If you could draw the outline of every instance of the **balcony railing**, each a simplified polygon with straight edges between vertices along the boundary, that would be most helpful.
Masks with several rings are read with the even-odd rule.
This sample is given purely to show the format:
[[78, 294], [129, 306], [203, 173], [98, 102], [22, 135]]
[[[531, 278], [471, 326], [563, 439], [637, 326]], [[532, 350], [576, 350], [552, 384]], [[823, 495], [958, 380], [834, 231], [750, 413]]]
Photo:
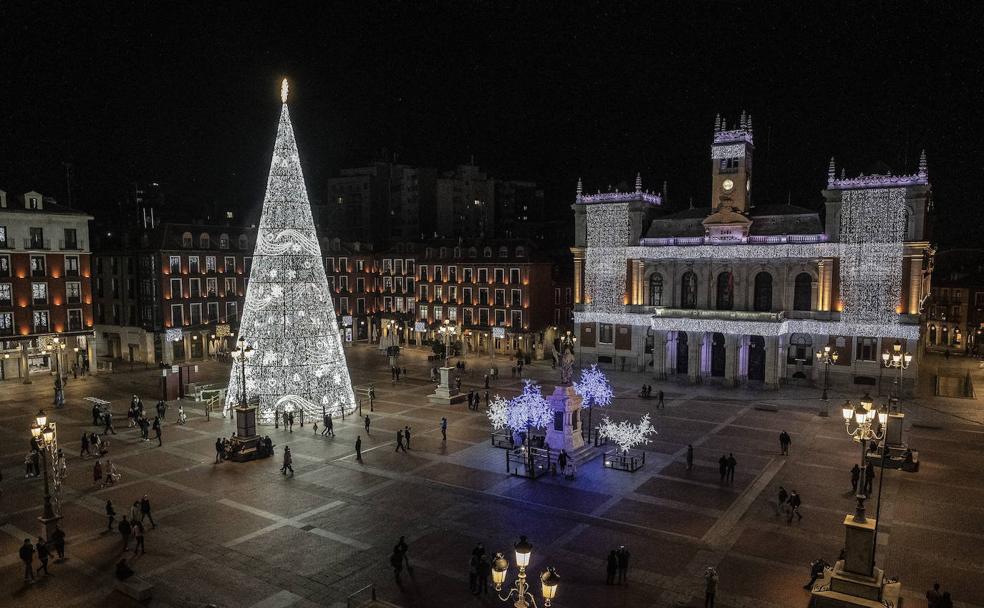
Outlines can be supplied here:
[[63, 240], [59, 240], [58, 245], [60, 250], [84, 250], [84, 239], [67, 240], [69, 241]]

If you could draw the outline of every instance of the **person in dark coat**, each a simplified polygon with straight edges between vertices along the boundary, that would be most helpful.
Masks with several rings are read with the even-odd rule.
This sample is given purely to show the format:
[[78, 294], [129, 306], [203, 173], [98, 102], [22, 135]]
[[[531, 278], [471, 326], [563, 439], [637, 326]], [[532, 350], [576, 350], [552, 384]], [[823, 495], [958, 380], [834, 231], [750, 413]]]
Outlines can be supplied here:
[[875, 474], [874, 467], [869, 465], [865, 469], [865, 474], [864, 493], [866, 496], [870, 496], [873, 490], [873, 486], [875, 478]]
[[25, 582], [33, 582], [35, 575], [33, 565], [33, 559], [35, 551], [35, 548], [30, 539], [26, 538], [19, 550], [19, 557], [24, 562], [25, 568]]
[[58, 555], [58, 561], [64, 560], [65, 544], [65, 533], [61, 528], [56, 525], [55, 531], [52, 534], [52, 542]]
[[362, 461], [361, 448], [362, 445], [361, 436], [357, 436], [355, 444], [356, 458], [358, 461]]
[[733, 453], [729, 453], [727, 460], [727, 478], [729, 482], [733, 483], [734, 481], [735, 470], [737, 462], [734, 457]]
[[618, 562], [617, 553], [614, 549], [610, 551], [607, 559], [606, 570], [606, 585], [613, 585], [618, 568]]
[[396, 436], [396, 445], [395, 452], [402, 450], [406, 453], [406, 448], [405, 448], [403, 439], [404, 435], [403, 434], [403, 430], [398, 430]]
[[822, 577], [827, 566], [826, 562], [822, 559], [816, 559], [811, 564], [811, 579], [803, 588], [811, 591], [817, 579]]
[[784, 430], [782, 430], [779, 436], [779, 440], [781, 449], [781, 455], [788, 455], [789, 447], [791, 443], [791, 438], [788, 433]]
[[851, 470], [851, 479], [852, 491], [856, 494], [858, 490], [858, 486], [860, 479], [861, 470], [858, 464], [856, 463]]
[[48, 575], [48, 564], [50, 553], [43, 538], [39, 537], [35, 546], [36, 552], [40, 562], [40, 565], [37, 569], [36, 573], [39, 575], [42, 570]]
[[940, 584], [936, 581], [931, 589], [926, 592], [927, 604], [928, 608], [938, 608], [942, 597], [940, 590]]
[[489, 556], [484, 552], [479, 556], [478, 571], [478, 587], [475, 595], [487, 595], [489, 588], [489, 579], [491, 572], [491, 562]]
[[627, 584], [627, 572], [630, 554], [625, 546], [621, 546], [617, 552], [618, 574], [618, 580], [619, 584]]
[[720, 481], [723, 483], [726, 477], [728, 469], [728, 461], [726, 456], [722, 455], [719, 459], [719, 465]]
[[128, 547], [129, 538], [132, 531], [132, 527], [128, 520], [126, 515], [124, 515], [118, 526], [118, 530], [121, 535], [123, 542], [123, 551], [127, 551]]
[[107, 500], [105, 508], [106, 514], [108, 518], [108, 525], [107, 530], [112, 531], [116, 513], [111, 500]]
[[141, 515], [140, 522], [144, 522], [144, 519], [149, 519], [151, 524], [153, 528], [156, 528], [156, 524], [153, 519], [151, 511], [151, 504], [149, 500], [149, 497], [146, 493], [142, 498], [140, 502], [140, 507]]

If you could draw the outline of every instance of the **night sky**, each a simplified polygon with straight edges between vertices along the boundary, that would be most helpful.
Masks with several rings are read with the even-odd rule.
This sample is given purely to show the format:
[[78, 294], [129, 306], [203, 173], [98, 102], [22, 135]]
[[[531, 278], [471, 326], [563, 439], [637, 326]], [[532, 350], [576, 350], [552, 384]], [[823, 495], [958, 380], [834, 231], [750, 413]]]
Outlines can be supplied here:
[[668, 182], [671, 207], [710, 205], [709, 144], [717, 111], [732, 121], [743, 108], [754, 116], [756, 141], [753, 198], [758, 204], [787, 202], [817, 209], [830, 155], [852, 175], [886, 164], [896, 172], [914, 172], [920, 149], [927, 149], [938, 214], [936, 240], [945, 245], [978, 245], [984, 206], [984, 74], [980, 41], [984, 10], [978, 2], [869, 2], [804, 9], [805, 2], [781, 2], [786, 9], [766, 9], [765, 3], [469, 2], [318, 2], [80, 3], [57, 10], [31, 2], [0, 2], [0, 187], [14, 195], [32, 188], [65, 200], [64, 162], [73, 162], [76, 205], [101, 215], [113, 210], [132, 181], [161, 181], [178, 220], [188, 219], [180, 210], [256, 209], [262, 198], [278, 113], [280, 78], [292, 79], [291, 110], [312, 199], [323, 198], [323, 181], [343, 167], [384, 159], [448, 169], [471, 158], [498, 178], [531, 179], [543, 183], [551, 210], [567, 213], [579, 175], [588, 191], [632, 183], [637, 171], [651, 189]]

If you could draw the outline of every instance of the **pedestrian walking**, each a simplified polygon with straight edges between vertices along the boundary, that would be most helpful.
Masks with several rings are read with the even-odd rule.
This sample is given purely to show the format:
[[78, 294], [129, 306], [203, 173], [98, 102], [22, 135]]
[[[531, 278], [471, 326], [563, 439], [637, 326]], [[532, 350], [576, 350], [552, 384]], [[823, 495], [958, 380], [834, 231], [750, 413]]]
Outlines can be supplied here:
[[398, 586], [402, 586], [401, 575], [403, 567], [403, 558], [395, 547], [390, 557], [390, 563], [394, 570], [395, 579]]
[[56, 527], [51, 536], [52, 542], [58, 556], [58, 561], [64, 560], [65, 550], [65, 533], [56, 523]]
[[162, 447], [162, 434], [161, 423], [159, 419], [155, 418], [153, 427], [155, 432], [155, 437], [159, 443], [159, 447]]
[[357, 436], [355, 444], [356, 458], [358, 461], [362, 461], [361, 447], [362, 445], [361, 436]]
[[857, 493], [860, 479], [861, 470], [859, 465], [856, 462], [851, 470], [851, 478], [852, 492]]
[[686, 455], [687, 471], [691, 471], [693, 467], [694, 453], [692, 444], [688, 444], [687, 453]]
[[282, 415], [283, 427], [286, 428], [288, 427], [288, 412], [285, 410]]
[[735, 470], [737, 462], [733, 455], [733, 453], [729, 453], [727, 461], [727, 477], [729, 482], [733, 484], [734, 480]]
[[405, 540], [405, 536], [400, 536], [397, 543], [394, 548], [394, 550], [399, 552], [406, 564], [408, 572], [412, 575], [412, 568], [409, 563], [408, 554], [407, 556], [409, 547]]
[[563, 475], [566, 470], [568, 458], [566, 451], [562, 449], [560, 453], [557, 458], [557, 464], [561, 474]]
[[108, 520], [108, 525], [107, 530], [112, 531], [116, 513], [111, 500], [107, 500], [105, 508], [106, 513]]
[[93, 468], [93, 478], [94, 484], [99, 484], [102, 480], [102, 468], [101, 464], [99, 460], [97, 460]]
[[801, 499], [797, 492], [794, 490], [791, 492], [788, 500], [789, 508], [787, 523], [791, 522], [794, 515], [797, 515], [798, 521], [802, 519], [802, 514], [798, 511], [801, 504]]
[[152, 524], [152, 528], [156, 528], [156, 524], [153, 519], [151, 511], [151, 504], [149, 500], [149, 497], [146, 493], [142, 498], [140, 504], [141, 515], [140, 520], [141, 524], [145, 519], [149, 519], [151, 524]]
[[489, 590], [489, 577], [491, 573], [491, 561], [489, 557], [484, 551], [484, 549], [479, 557], [478, 572], [478, 587], [476, 595], [487, 595]]
[[401, 449], [406, 452], [404, 445], [403, 438], [403, 431], [398, 429], [396, 437], [396, 446], [395, 451], [397, 452], [401, 450]]
[[289, 432], [292, 433], [292, 429], [294, 422], [294, 414], [292, 410], [288, 415], [287, 419]]
[[109, 433], [116, 434], [116, 432], [112, 424], [113, 419], [111, 412], [108, 411], [103, 414], [104, 427], [103, 436]]
[[442, 417], [440, 426], [442, 435], [442, 441], [446, 441], [447, 437], [447, 421], [446, 417]]
[[140, 501], [136, 500], [131, 507], [129, 514], [130, 519], [131, 523], [137, 521], [140, 517]]
[[81, 438], [81, 443], [80, 458], [91, 455], [90, 450], [90, 446], [87, 432], [83, 432]]
[[781, 455], [788, 455], [789, 447], [791, 443], [791, 439], [788, 433], [784, 430], [782, 430], [779, 436], [779, 440], [781, 449]]
[[218, 463], [224, 460], [224, 443], [221, 437], [216, 439], [215, 446], [216, 455], [215, 458], [215, 463]]
[[662, 390], [658, 391], [658, 403], [657, 405], [658, 409], [663, 409], [665, 408], [664, 399], [664, 394]]
[[777, 504], [776, 511], [777, 515], [781, 514], [785, 512], [787, 503], [789, 496], [787, 490], [783, 486], [779, 486], [777, 500]]
[[123, 542], [123, 551], [127, 551], [128, 547], [129, 538], [132, 531], [131, 525], [125, 514], [122, 519], [118, 525], [118, 530], [122, 538]]
[[705, 571], [704, 577], [705, 583], [705, 608], [714, 608], [714, 602], [719, 579], [718, 575], [715, 569], [709, 566]]
[[289, 446], [285, 446], [284, 451], [283, 460], [283, 464], [280, 470], [286, 476], [288, 469], [293, 477], [294, 473], [292, 466], [292, 455]]
[[19, 557], [24, 562], [25, 568], [24, 581], [29, 583], [34, 581], [35, 575], [33, 565], [33, 559], [35, 551], [35, 547], [32, 544], [30, 538], [26, 538], [19, 550]]
[[139, 553], [146, 553], [144, 541], [145, 537], [143, 524], [139, 521], [136, 521], [133, 526], [133, 533], [135, 541], [134, 554], [135, 556]]
[[719, 466], [720, 480], [722, 484], [724, 482], [727, 475], [728, 467], [728, 461], [726, 456], [722, 455], [719, 459]]
[[927, 604], [927, 608], [938, 608], [942, 597], [940, 590], [940, 583], [935, 582], [932, 588], [926, 592]]
[[627, 584], [627, 573], [630, 553], [624, 545], [619, 548], [617, 552], [618, 570], [618, 584]]
[[608, 555], [606, 567], [606, 585], [613, 585], [615, 581], [615, 577], [618, 569], [618, 559], [616, 550], [612, 549]]
[[370, 426], [371, 422], [370, 417], [369, 415], [366, 415], [364, 421], [364, 425], [367, 436], [370, 436]]
[[484, 399], [486, 408], [489, 406], [490, 402], [489, 390], [488, 392], [487, 389], [484, 393]]
[[36, 574], [39, 575], [43, 569], [47, 576], [48, 574], [48, 564], [50, 553], [43, 538], [38, 537], [35, 549], [41, 565], [37, 568]]
[[874, 467], [869, 465], [865, 467], [865, 473], [864, 492], [865, 496], [870, 496], [873, 490], [873, 486], [875, 478], [875, 474]]
[[407, 425], [404, 430], [404, 437], [406, 448], [408, 449], [410, 448], [411, 428]]

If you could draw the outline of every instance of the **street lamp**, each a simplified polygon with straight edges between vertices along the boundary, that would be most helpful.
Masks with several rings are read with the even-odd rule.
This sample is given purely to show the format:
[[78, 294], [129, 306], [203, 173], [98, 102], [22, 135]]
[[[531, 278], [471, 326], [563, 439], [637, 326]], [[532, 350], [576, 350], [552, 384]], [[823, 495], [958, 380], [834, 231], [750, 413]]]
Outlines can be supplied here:
[[[533, 545], [527, 541], [527, 536], [521, 536], [519, 541], [514, 546], [516, 564], [519, 570], [516, 581], [505, 596], [497, 595], [501, 601], [507, 602], [515, 596], [514, 608], [525, 608], [537, 606], [534, 595], [528, 589], [526, 570], [530, 561]], [[550, 607], [558, 589], [560, 578], [553, 567], [549, 567], [540, 576], [543, 604], [544, 608]], [[500, 592], [504, 583], [509, 564], [501, 552], [495, 555], [492, 566], [492, 576], [496, 591]]]
[[42, 352], [52, 355], [55, 359], [56, 377], [54, 384], [54, 398], [53, 405], [58, 408], [63, 407], [64, 403], [63, 380], [61, 364], [62, 352], [67, 348], [67, 344], [57, 337], [53, 337], [51, 346], [42, 349]]
[[831, 365], [837, 362], [839, 355], [837, 351], [832, 349], [829, 345], [825, 345], [822, 351], [817, 351], [816, 356], [818, 363], [824, 365], [824, 385], [821, 399], [825, 402], [828, 398], [829, 380], [829, 370]]
[[50, 539], [52, 534], [62, 516], [56, 514], [53, 507], [50, 491], [49, 471], [48, 460], [49, 456], [48, 452], [55, 444], [56, 436], [54, 427], [48, 424], [47, 417], [43, 410], [39, 410], [34, 423], [30, 428], [33, 441], [40, 454], [42, 461], [44, 487], [43, 514], [38, 519], [41, 524], [46, 539]]
[[449, 320], [446, 319], [438, 330], [438, 332], [442, 337], [445, 343], [445, 367], [450, 367], [449, 362], [451, 352], [451, 342], [452, 338], [457, 332], [457, 327], [451, 324]]
[[896, 406], [900, 405], [901, 397], [903, 375], [903, 371], [909, 368], [913, 359], [913, 355], [908, 352], [903, 352], [902, 342], [896, 341], [893, 346], [892, 353], [886, 352], [882, 352], [882, 361], [885, 368], [896, 368], [900, 371], [896, 380]]
[[238, 340], [239, 348], [233, 355], [236, 360], [240, 363], [241, 372], [240, 377], [240, 407], [244, 408], [247, 406], [246, 395], [246, 386], [245, 369], [246, 361], [252, 357], [255, 352], [253, 348], [249, 346], [244, 337], [240, 336]]
[[[881, 440], [884, 436], [884, 426], [887, 420], [887, 412], [883, 409], [875, 410], [870, 396], [866, 393], [857, 406], [846, 400], [842, 408], [846, 431], [861, 448], [862, 464], [861, 479], [856, 497], [857, 505], [854, 521], [858, 523], [866, 522], [864, 502], [867, 497], [864, 491], [864, 485], [867, 473], [868, 464], [866, 456], [866, 445], [869, 440]], [[855, 429], [851, 428], [852, 418], [855, 422]], [[876, 416], [879, 424], [875, 425]]]

